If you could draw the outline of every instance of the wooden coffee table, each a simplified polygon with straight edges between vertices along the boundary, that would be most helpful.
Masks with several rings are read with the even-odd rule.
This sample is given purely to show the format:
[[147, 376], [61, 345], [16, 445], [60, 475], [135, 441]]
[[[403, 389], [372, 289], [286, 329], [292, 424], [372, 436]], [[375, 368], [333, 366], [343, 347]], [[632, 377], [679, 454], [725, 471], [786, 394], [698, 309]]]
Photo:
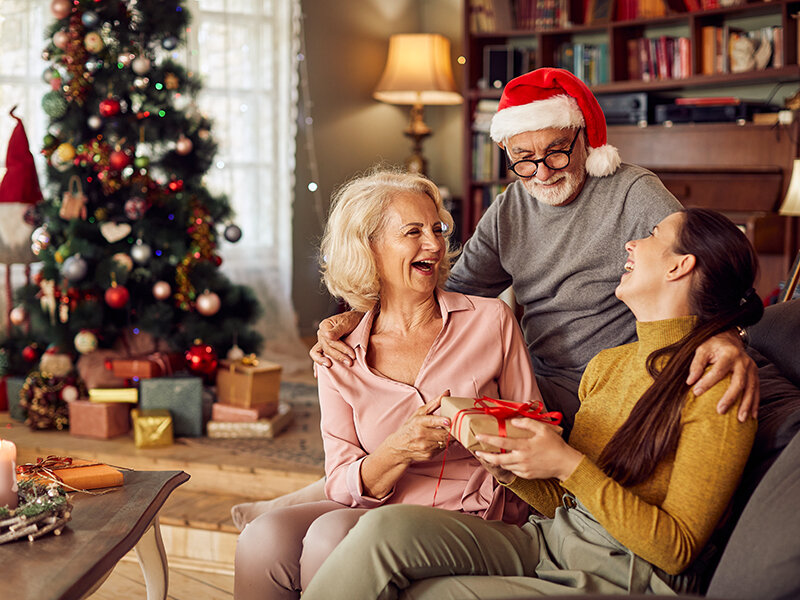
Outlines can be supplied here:
[[168, 568], [158, 522], [158, 512], [172, 491], [190, 478], [184, 471], [132, 471], [124, 473], [124, 485], [110, 493], [94, 496], [77, 493], [69, 495], [73, 506], [72, 519], [59, 536], [47, 535], [32, 542], [17, 541], [0, 545], [0, 563], [3, 567], [2, 587], [12, 598], [23, 600], [76, 600], [85, 597], [97, 589], [124, 555], [134, 546], [144, 574], [148, 600], [164, 600], [167, 596]]

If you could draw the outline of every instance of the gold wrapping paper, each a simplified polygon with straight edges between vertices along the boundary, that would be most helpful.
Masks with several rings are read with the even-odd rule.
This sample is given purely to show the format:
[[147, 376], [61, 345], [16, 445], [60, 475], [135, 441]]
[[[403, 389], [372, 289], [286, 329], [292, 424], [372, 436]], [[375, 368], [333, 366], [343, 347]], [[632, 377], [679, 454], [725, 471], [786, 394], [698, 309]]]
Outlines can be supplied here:
[[136, 448], [152, 448], [173, 445], [173, 426], [171, 414], [168, 410], [145, 410], [135, 409], [130, 412], [133, 420], [134, 438]]
[[120, 402], [136, 404], [138, 401], [138, 390], [135, 388], [95, 388], [89, 390], [89, 400], [92, 402]]
[[[441, 402], [440, 415], [451, 419], [450, 434], [455, 438], [467, 449], [471, 452], [478, 450], [497, 453], [500, 449], [492, 445], [483, 443], [477, 440], [476, 434], [481, 433], [493, 435], [499, 435], [498, 420], [493, 416], [477, 412], [473, 413], [475, 398], [449, 397], [443, 397]], [[506, 420], [505, 425], [507, 438], [521, 438], [530, 437], [530, 432], [513, 426]]]

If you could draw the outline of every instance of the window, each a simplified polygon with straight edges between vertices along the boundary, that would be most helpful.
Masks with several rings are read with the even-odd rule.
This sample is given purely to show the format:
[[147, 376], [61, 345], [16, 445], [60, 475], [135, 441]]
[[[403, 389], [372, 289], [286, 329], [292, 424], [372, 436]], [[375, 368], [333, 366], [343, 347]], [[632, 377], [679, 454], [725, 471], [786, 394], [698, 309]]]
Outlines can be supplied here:
[[[203, 88], [198, 97], [199, 108], [213, 120], [212, 134], [220, 145], [215, 164], [205, 177], [211, 191], [227, 195], [236, 214], [234, 222], [242, 228], [243, 237], [236, 245], [221, 241], [224, 272], [233, 280], [253, 286], [267, 313], [260, 327], [267, 341], [297, 339], [291, 299], [292, 258], [291, 225], [297, 107], [297, 55], [299, 48], [299, 0], [187, 0], [184, 5], [193, 15], [185, 44], [176, 57], [202, 78]], [[23, 119], [44, 188], [44, 164], [38, 153], [48, 120], [41, 107], [41, 98], [49, 88], [41, 77], [47, 65], [41, 56], [45, 32], [53, 18], [49, 8], [51, 0], [0, 0], [0, 174], [4, 173], [5, 149], [16, 121], [6, 116], [14, 105], [20, 106], [15, 113]]]

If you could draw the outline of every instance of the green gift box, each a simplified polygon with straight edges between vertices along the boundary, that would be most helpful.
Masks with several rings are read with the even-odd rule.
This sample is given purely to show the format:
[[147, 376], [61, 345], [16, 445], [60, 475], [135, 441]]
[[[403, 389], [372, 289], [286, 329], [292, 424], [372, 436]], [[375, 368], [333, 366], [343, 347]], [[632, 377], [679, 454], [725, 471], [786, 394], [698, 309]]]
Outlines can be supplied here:
[[212, 395], [204, 394], [202, 379], [198, 377], [162, 377], [156, 378], [142, 379], [140, 383], [139, 396], [139, 407], [144, 410], [154, 410], [161, 409], [168, 410], [172, 416], [174, 436], [197, 437], [202, 436], [205, 423], [210, 415]]
[[11, 418], [18, 421], [25, 421], [27, 416], [26, 410], [20, 406], [20, 395], [25, 381], [25, 377], [10, 376], [6, 378], [6, 386], [8, 399], [9, 413]]

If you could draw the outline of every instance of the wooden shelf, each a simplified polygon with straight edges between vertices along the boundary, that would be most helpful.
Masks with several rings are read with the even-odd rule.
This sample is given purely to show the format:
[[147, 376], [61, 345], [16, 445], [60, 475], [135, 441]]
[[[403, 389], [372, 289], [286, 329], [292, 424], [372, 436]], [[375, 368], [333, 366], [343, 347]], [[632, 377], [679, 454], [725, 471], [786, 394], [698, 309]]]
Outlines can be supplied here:
[[[800, 0], [774, 0], [694, 12], [673, 13], [657, 18], [643, 18], [599, 24], [576, 24], [569, 27], [544, 30], [508, 29], [478, 33], [469, 31], [471, 0], [464, 0], [465, 39], [463, 53], [467, 60], [464, 81], [464, 196], [462, 242], [468, 238], [492, 196], [509, 183], [498, 156], [487, 151], [487, 135], [473, 129], [474, 112], [481, 100], [499, 100], [502, 89], [484, 88], [483, 56], [486, 47], [533, 48], [536, 56], [529, 69], [555, 65], [561, 43], [608, 43], [609, 82], [590, 86], [594, 94], [606, 94], [666, 92], [668, 96], [690, 96], [699, 91], [720, 90], [719, 95], [725, 95], [726, 88], [800, 83], [799, 30], [796, 14], [800, 12]], [[654, 170], [675, 194], [691, 205], [708, 201], [718, 210], [735, 214], [759, 249], [766, 281], [777, 281], [797, 250], [788, 241], [779, 249], [785, 219], [776, 212], [788, 184], [793, 158], [798, 156], [799, 125], [795, 122], [790, 127], [729, 123], [633, 126], [609, 126], [609, 142], [619, 147], [623, 158]], [[783, 27], [783, 66], [737, 73], [699, 74], [703, 62], [702, 43], [704, 26], [722, 27], [728, 24], [746, 29], [741, 20], [755, 17], [754, 30], [766, 25]], [[677, 31], [668, 35], [688, 37], [690, 41], [690, 76], [678, 79], [657, 79], [648, 81], [628, 78], [628, 46], [632, 39], [663, 36], [663, 31]], [[492, 159], [492, 170], [478, 169], [482, 156]], [[570, 0], [573, 15], [579, 13], [584, 0]], [[793, 230], [790, 222], [785, 231]], [[473, 153], [482, 144], [481, 152]]]

